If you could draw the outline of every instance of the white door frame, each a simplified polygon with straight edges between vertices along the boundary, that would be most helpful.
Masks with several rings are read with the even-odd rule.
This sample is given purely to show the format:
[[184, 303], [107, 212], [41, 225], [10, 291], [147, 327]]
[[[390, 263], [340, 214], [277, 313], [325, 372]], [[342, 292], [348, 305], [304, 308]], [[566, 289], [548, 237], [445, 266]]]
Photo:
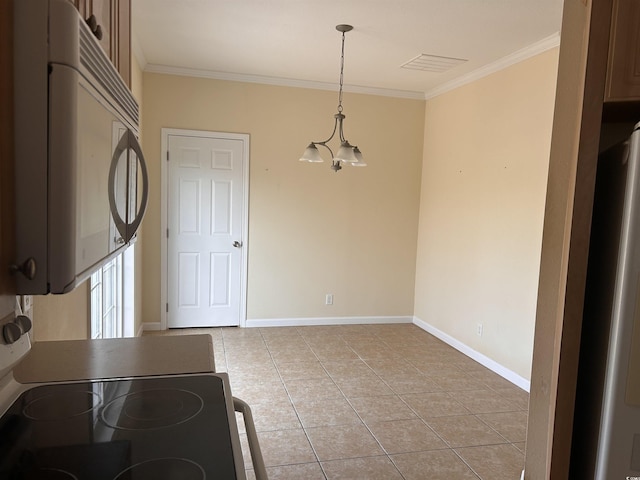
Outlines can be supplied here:
[[168, 136], [173, 135], [239, 140], [243, 141], [243, 208], [242, 239], [243, 245], [241, 249], [240, 314], [240, 327], [246, 327], [246, 300], [248, 264], [247, 260], [248, 234], [249, 184], [249, 134], [239, 134], [220, 132], [166, 128], [161, 128], [161, 135], [161, 267], [161, 330], [167, 330], [168, 320], [166, 305], [168, 301], [168, 257], [167, 235], [169, 206], [168, 205]]

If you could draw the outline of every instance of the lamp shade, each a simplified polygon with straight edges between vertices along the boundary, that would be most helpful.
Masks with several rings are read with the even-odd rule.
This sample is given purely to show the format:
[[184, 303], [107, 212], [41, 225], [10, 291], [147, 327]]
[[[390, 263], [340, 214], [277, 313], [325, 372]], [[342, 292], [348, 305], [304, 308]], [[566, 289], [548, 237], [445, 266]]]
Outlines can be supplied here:
[[303, 154], [299, 160], [308, 162], [313, 163], [320, 163], [324, 161], [320, 155], [318, 150], [314, 143], [310, 143], [303, 153]]
[[348, 141], [343, 141], [341, 145], [334, 159], [334, 160], [352, 164], [359, 162], [355, 155], [354, 150], [354, 146], [350, 145]]
[[367, 165], [363, 158], [363, 156], [361, 152], [357, 146], [356, 145], [353, 149], [354, 154], [357, 161], [351, 164], [353, 166], [363, 167]]

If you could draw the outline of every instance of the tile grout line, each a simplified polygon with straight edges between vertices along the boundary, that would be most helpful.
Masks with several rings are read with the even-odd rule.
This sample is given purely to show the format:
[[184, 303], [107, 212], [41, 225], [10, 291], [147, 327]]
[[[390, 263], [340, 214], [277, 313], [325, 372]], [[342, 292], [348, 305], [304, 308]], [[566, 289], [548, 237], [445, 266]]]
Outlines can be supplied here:
[[[398, 468], [391, 458], [390, 455], [382, 445], [378, 439], [371, 430], [367, 424], [355, 408], [349, 398], [336, 382], [334, 378], [325, 367], [322, 360], [317, 355], [312, 346], [303, 338], [304, 341], [314, 354], [323, 369], [343, 396], [356, 415], [383, 452], [386, 457], [392, 464], [403, 480], [407, 479]], [[347, 347], [353, 351], [364, 364], [386, 385], [386, 382], [380, 377], [377, 374], [360, 356], [343, 338]], [[321, 461], [319, 461], [320, 465], [324, 474], [328, 478]], [[362, 457], [354, 457], [357, 458], [370, 458], [374, 456], [364, 456]], [[315, 453], [315, 449], [309, 439], [311, 445]], [[306, 428], [303, 424], [303, 428], [306, 434]], [[375, 455], [376, 458], [383, 455]]]
[[[404, 405], [440, 440], [446, 445], [446, 448], [438, 449], [433, 450], [453, 450], [453, 452], [478, 478], [482, 478], [461, 456], [456, 449], [497, 445], [510, 445], [520, 453], [523, 453], [514, 443], [503, 435], [495, 428], [477, 415], [496, 413], [512, 413], [523, 412], [524, 410], [518, 406], [515, 399], [507, 399], [508, 403], [513, 405], [514, 409], [503, 412], [486, 412], [476, 413], [469, 411], [469, 416], [472, 416], [498, 435], [498, 437], [504, 439], [505, 443], [474, 445], [467, 447], [453, 447], [429, 425], [427, 419], [423, 418], [415, 409], [411, 407], [401, 394], [389, 384], [375, 368], [369, 363], [377, 358], [363, 358], [368, 355], [358, 353], [358, 347], [354, 345], [355, 339], [350, 342], [348, 338], [352, 336], [357, 338], [361, 334], [357, 333], [339, 333], [335, 334], [344, 344], [344, 345], [356, 355], [357, 359], [365, 365], [371, 373], [387, 387], [388, 387], [395, 397], [399, 398]], [[402, 478], [405, 478], [398, 466], [391, 456], [382, 445], [361, 415], [356, 409], [352, 401], [353, 399], [346, 395], [342, 388], [337, 384], [334, 376], [330, 374], [325, 365], [330, 359], [321, 360], [314, 349], [310, 340], [310, 336], [305, 336], [300, 333], [299, 327], [295, 336], [300, 339], [303, 343], [311, 352], [323, 371], [329, 378], [354, 412], [362, 424], [377, 443], [384, 455], [368, 455], [352, 458], [368, 458], [373, 457], [386, 456]], [[307, 441], [313, 452], [321, 471], [326, 479], [328, 476], [319, 458], [318, 453], [312, 443], [307, 430], [313, 427], [306, 427], [303, 423], [290, 391], [286, 383], [273, 351], [270, 347], [266, 336], [260, 330], [260, 336], [262, 343], [269, 355], [270, 360], [287, 395], [287, 397], [305, 434]], [[406, 363], [415, 369], [440, 388], [442, 388], [441, 392], [444, 393], [453, 400], [457, 402], [457, 399], [448, 391], [420, 369], [413, 361], [406, 360]], [[222, 344], [224, 359], [228, 371], [231, 364], [224, 330], [219, 338]], [[393, 350], [398, 350], [402, 345], [393, 346], [384, 339], [387, 338], [382, 336], [377, 332], [373, 332], [373, 336], [386, 348]], [[485, 390], [499, 394], [500, 386], [492, 386], [480, 380]], [[454, 362], [450, 362], [466, 375], [470, 375], [470, 373], [459, 366]], [[402, 342], [402, 336], [398, 336], [395, 340], [397, 342]], [[442, 417], [452, 417], [461, 415], [446, 415]], [[311, 463], [309, 462], [301, 462], [300, 464]], [[299, 463], [293, 463], [287, 465], [294, 465]], [[338, 360], [335, 362], [342, 362], [342, 360]], [[370, 395], [374, 397], [381, 395]], [[401, 452], [404, 453], [413, 453], [411, 452]], [[424, 346], [427, 347], [427, 341]], [[462, 392], [467, 390], [459, 390]]]
[[[316, 462], [321, 470], [321, 471], [326, 480], [328, 477], [321, 463], [317, 452], [308, 434], [297, 409], [284, 379], [279, 368], [277, 363], [274, 358], [267, 342], [265, 342], [268, 351], [275, 368], [279, 376], [294, 411], [311, 449], [316, 459]], [[305, 343], [306, 346], [310, 348], [302, 336], [300, 336]], [[312, 353], [316, 356], [311, 348]], [[263, 338], [264, 341], [264, 335]]]

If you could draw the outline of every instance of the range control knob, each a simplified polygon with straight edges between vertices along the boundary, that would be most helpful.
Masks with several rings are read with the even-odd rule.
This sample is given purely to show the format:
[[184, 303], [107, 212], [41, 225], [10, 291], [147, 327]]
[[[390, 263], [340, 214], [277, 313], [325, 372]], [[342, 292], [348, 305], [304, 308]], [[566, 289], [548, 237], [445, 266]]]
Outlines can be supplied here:
[[16, 342], [21, 336], [22, 332], [20, 328], [16, 323], [11, 322], [3, 325], [3, 337], [7, 345], [8, 344], [12, 344]]
[[20, 315], [15, 318], [14, 323], [20, 328], [21, 332], [21, 334], [24, 334], [30, 331], [32, 327], [32, 322], [30, 318], [28, 316], [24, 315]]

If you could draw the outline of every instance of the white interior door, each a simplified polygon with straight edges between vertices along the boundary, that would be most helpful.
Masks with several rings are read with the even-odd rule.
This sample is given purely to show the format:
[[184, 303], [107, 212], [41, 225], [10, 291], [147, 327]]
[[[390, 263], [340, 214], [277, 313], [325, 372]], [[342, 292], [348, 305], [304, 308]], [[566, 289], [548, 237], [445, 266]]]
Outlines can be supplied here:
[[202, 136], [169, 134], [167, 139], [168, 159], [168, 175], [167, 304], [167, 323], [169, 328], [215, 326], [239, 326], [242, 311], [243, 289], [245, 192], [244, 177], [245, 140], [203, 133]]

